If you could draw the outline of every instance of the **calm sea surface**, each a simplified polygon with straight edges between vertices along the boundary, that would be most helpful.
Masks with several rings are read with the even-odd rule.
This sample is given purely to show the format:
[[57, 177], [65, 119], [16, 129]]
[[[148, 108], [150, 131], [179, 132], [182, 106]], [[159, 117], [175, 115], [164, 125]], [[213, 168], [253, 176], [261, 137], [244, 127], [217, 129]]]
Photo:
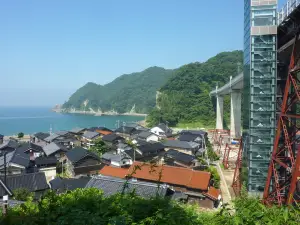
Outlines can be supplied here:
[[101, 126], [105, 126], [111, 129], [117, 128], [118, 120], [120, 125], [124, 122], [136, 122], [144, 119], [144, 117], [134, 116], [94, 116], [88, 115], [66, 114], [61, 114], [53, 112], [49, 108], [43, 107], [0, 107], [0, 134], [7, 135], [13, 135], [22, 132], [26, 134], [30, 134], [41, 131], [44, 132], [49, 131], [51, 126], [53, 132], [60, 130], [69, 130], [76, 127], [84, 127]]

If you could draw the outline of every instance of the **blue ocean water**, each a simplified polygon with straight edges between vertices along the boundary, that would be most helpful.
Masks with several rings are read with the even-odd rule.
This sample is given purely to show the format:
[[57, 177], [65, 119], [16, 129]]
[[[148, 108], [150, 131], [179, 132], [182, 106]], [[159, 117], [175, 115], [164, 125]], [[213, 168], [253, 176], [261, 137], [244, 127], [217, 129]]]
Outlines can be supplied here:
[[69, 130], [76, 127], [81, 127], [104, 126], [114, 130], [117, 126], [119, 120], [120, 126], [123, 122], [127, 123], [140, 121], [144, 119], [144, 117], [136, 116], [95, 116], [89, 115], [67, 114], [62, 114], [53, 112], [47, 107], [0, 107], [0, 134], [7, 135], [13, 135], [22, 132], [26, 134], [32, 134], [36, 132], [45, 132], [49, 131], [51, 126], [53, 132], [60, 130]]

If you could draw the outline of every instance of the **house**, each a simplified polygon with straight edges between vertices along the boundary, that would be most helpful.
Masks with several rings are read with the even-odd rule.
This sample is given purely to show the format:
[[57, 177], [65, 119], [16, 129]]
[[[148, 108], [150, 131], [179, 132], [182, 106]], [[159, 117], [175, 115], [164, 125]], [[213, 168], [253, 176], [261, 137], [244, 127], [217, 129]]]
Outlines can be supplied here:
[[[144, 198], [152, 198], [158, 196], [163, 197], [167, 196], [169, 190], [168, 189], [168, 185], [162, 185], [158, 186], [157, 184], [148, 182], [144, 182], [138, 181], [134, 179], [131, 179], [127, 181], [127, 183], [125, 179], [116, 178], [114, 177], [104, 176], [98, 175], [100, 176], [95, 176], [87, 183], [86, 188], [97, 188], [103, 191], [104, 195], [104, 196], [108, 196], [119, 193], [125, 193], [123, 194], [135, 192], [133, 193]], [[125, 183], [126, 182], [126, 186], [124, 185]]]
[[56, 157], [54, 156], [44, 157], [46, 156], [39, 156], [41, 157], [37, 157], [34, 162], [36, 167], [37, 171], [42, 172], [44, 172], [46, 177], [47, 182], [48, 182], [54, 178], [55, 176], [56, 178], [56, 168], [58, 161]]
[[75, 147], [67, 152], [63, 160], [63, 161], [66, 166], [67, 173], [72, 176], [76, 176], [82, 174], [90, 174], [91, 171], [97, 170], [97, 168], [101, 168], [103, 166], [99, 157], [95, 154], [81, 147]]
[[[21, 147], [17, 147], [16, 150], [10, 152], [6, 154], [6, 170], [8, 175], [25, 173], [29, 166], [30, 161], [30, 157], [28, 154], [24, 153], [24, 149], [22, 145]], [[5, 156], [4, 155], [0, 157], [0, 175], [3, 175], [4, 173], [5, 166], [4, 165]]]
[[4, 140], [4, 135], [0, 134], [0, 145], [3, 144]]
[[136, 128], [132, 127], [124, 126], [122, 126], [120, 127], [114, 131], [116, 134], [121, 136], [125, 138], [129, 138], [133, 133], [135, 130], [136, 132]]
[[108, 165], [116, 166], [119, 167], [123, 167], [132, 165], [133, 162], [130, 156], [123, 152], [115, 154], [111, 153], [113, 152], [108, 152], [106, 153], [105, 153], [101, 156], [102, 162]]
[[132, 149], [126, 150], [125, 153], [130, 156], [133, 160], [133, 161], [137, 160], [142, 161], [146, 161], [155, 160], [159, 161], [161, 156], [163, 156], [164, 152], [164, 145], [158, 142], [154, 143], [148, 143], [144, 145], [137, 146], [136, 150]]
[[101, 137], [105, 135], [112, 134], [113, 132], [113, 131], [105, 127], [94, 127], [91, 129], [89, 129], [90, 131], [97, 132], [99, 133]]
[[50, 134], [49, 133], [39, 132], [31, 136], [31, 142], [36, 144], [43, 145], [47, 144], [47, 141], [45, 141], [46, 138], [50, 136]]
[[80, 136], [81, 135], [88, 129], [85, 128], [74, 128], [69, 131], [71, 134], [78, 135]]
[[143, 131], [141, 132], [137, 135], [138, 140], [139, 139], [141, 139], [146, 141], [147, 142], [158, 142], [159, 140], [159, 136], [149, 131]]
[[162, 123], [161, 123], [156, 126], [150, 129], [150, 133], [151, 132], [157, 135], [162, 138], [168, 137], [172, 136], [172, 129], [171, 129], [166, 125]]
[[74, 190], [78, 188], [85, 188], [87, 184], [91, 179], [90, 177], [82, 176], [84, 177], [74, 178], [63, 178], [57, 177], [49, 182], [51, 190], [53, 190], [57, 193], [62, 193], [68, 191]]
[[64, 146], [54, 142], [51, 142], [51, 143], [44, 146], [43, 149], [45, 156], [54, 156], [58, 159], [59, 159], [65, 155], [65, 153], [69, 150]]
[[140, 146], [148, 144], [150, 142], [146, 142], [148, 141], [141, 139], [137, 138], [133, 140], [132, 139], [132, 143], [138, 146]]
[[183, 153], [184, 153], [188, 154], [193, 155], [199, 150], [200, 146], [200, 144], [194, 142], [190, 142], [177, 140], [167, 140], [164, 142], [163, 143], [165, 147], [165, 150], [168, 151], [170, 149], [174, 149]]
[[184, 133], [185, 134], [180, 134], [178, 138], [178, 140], [183, 141], [191, 142], [195, 142], [201, 144], [202, 142], [203, 137], [201, 136], [196, 134]]
[[170, 189], [176, 192], [181, 192], [187, 196], [187, 202], [194, 202], [198, 204], [202, 207], [211, 208], [218, 206], [220, 197], [216, 195], [221, 192], [211, 187], [210, 188], [211, 173], [202, 171], [196, 171], [188, 168], [178, 167], [163, 165], [155, 165], [144, 163], [138, 162], [134, 162], [128, 170], [121, 168], [115, 168], [107, 166], [103, 167], [99, 172], [101, 175], [117, 177], [122, 178], [130, 176], [130, 177], [135, 178], [139, 181], [152, 182], [169, 185]]
[[111, 146], [118, 143], [119, 141], [123, 141], [124, 139], [124, 138], [114, 133], [106, 135], [105, 134], [102, 138], [102, 142], [103, 141], [109, 146]]
[[[151, 181], [168, 184], [172, 188], [176, 191], [181, 191], [188, 196], [188, 202], [194, 202], [198, 204], [202, 207], [212, 208], [218, 205], [220, 200], [216, 200], [211, 197], [208, 197], [208, 195], [212, 194], [216, 197], [214, 191], [213, 193], [214, 188], [210, 187], [210, 183], [211, 175], [209, 172], [199, 171], [195, 171], [191, 169], [187, 168], [168, 166], [165, 165], [161, 166], [157, 166], [153, 169], [150, 164], [143, 164], [139, 162], [135, 162], [129, 169], [129, 174], [133, 175], [131, 176], [139, 180]], [[135, 170], [136, 166], [138, 166], [142, 169]], [[134, 170], [136, 173], [131, 174]], [[211, 192], [208, 191], [212, 188]]]
[[128, 168], [116, 167], [114, 167], [106, 165], [100, 170], [99, 169], [99, 174], [103, 175], [104, 176], [109, 176], [121, 178], [123, 179], [129, 175], [129, 173]]
[[207, 137], [208, 133], [206, 131], [202, 130], [183, 130], [179, 133], [182, 134], [191, 134], [201, 136]]
[[82, 146], [85, 148], [89, 149], [90, 147], [94, 145], [93, 142], [95, 140], [100, 137], [100, 134], [98, 132], [86, 131], [85, 131], [82, 136]]
[[[24, 188], [31, 192], [35, 193], [34, 194], [35, 199], [39, 199], [49, 188], [49, 187], [46, 180], [45, 174], [43, 172], [40, 172], [36, 173], [20, 174], [14, 175], [10, 175], [6, 177], [6, 184], [12, 192], [17, 189], [22, 188]], [[4, 189], [0, 187], [0, 195], [1, 197], [5, 195], [6, 193]], [[3, 180], [3, 177], [0, 178]]]
[[30, 143], [28, 143], [21, 143], [23, 144], [18, 147], [18, 148], [22, 149], [23, 152], [29, 155], [30, 159], [30, 160], [34, 160], [37, 157], [44, 155], [43, 147], [39, 145], [29, 142]]
[[177, 151], [173, 149], [170, 149], [165, 153], [164, 158], [164, 163], [171, 166], [187, 167], [191, 167], [198, 166], [199, 162], [196, 158], [195, 156]]
[[14, 140], [7, 140], [3, 141], [0, 145], [0, 153], [9, 152], [14, 151], [19, 145], [19, 143]]

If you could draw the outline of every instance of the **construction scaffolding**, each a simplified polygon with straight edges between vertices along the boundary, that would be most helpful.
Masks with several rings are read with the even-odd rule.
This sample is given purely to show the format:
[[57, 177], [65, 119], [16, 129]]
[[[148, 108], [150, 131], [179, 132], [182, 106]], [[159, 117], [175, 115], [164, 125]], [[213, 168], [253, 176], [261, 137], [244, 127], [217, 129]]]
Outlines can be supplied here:
[[235, 170], [232, 185], [232, 187], [234, 191], [236, 196], [239, 196], [241, 191], [242, 183], [241, 174], [242, 164], [242, 160], [243, 142], [240, 138], [239, 147], [237, 158], [235, 165]]

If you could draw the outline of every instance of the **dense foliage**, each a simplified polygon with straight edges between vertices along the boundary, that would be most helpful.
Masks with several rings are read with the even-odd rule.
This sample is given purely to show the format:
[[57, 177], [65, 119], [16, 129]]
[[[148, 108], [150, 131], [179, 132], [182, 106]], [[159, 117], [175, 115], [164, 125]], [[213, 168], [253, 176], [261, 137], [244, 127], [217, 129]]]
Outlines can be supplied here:
[[[209, 92], [217, 85], [220, 87], [229, 81], [230, 76], [236, 75], [238, 71], [238, 63], [241, 64], [243, 55], [242, 51], [234, 51], [232, 52], [223, 52], [210, 59], [204, 63], [193, 63], [180, 67], [175, 74], [160, 90], [160, 95], [158, 99], [158, 107], [151, 112], [147, 119], [148, 124], [151, 126], [160, 122], [168, 121], [171, 126], [181, 122], [185, 123], [202, 122], [201, 124], [206, 127], [214, 125], [215, 114], [214, 105], [212, 100], [209, 96]], [[224, 112], [225, 118], [229, 118], [229, 99], [227, 96], [224, 100]]]
[[32, 200], [34, 196], [33, 193], [28, 190], [29, 189], [23, 188], [17, 188], [19, 189], [15, 189], [13, 192], [14, 195], [13, 196], [15, 200], [23, 201]]
[[89, 148], [89, 152], [90, 151], [94, 153], [100, 157], [103, 155], [101, 154], [103, 154], [109, 150], [109, 149], [101, 138], [99, 138], [93, 141], [93, 143], [94, 145]]
[[220, 181], [221, 179], [219, 174], [217, 170], [214, 166], [210, 166], [206, 169], [205, 170], [205, 171], [210, 172], [212, 177], [213, 182], [213, 186], [218, 189], [220, 188]]
[[23, 132], [19, 132], [21, 133], [18, 133], [17, 137], [18, 135], [18, 138], [23, 138], [24, 137], [24, 133]]
[[0, 224], [17, 225], [25, 225], [50, 224], [65, 225], [69, 224], [76, 225], [86, 224], [93, 225], [109, 224], [114, 225], [118, 224], [123, 225], [127, 224], [156, 225], [163, 225], [167, 224], [174, 225], [178, 224], [183, 225], [204, 225], [208, 224], [215, 225], [228, 225], [259, 224], [286, 225], [299, 224], [300, 220], [300, 213], [299, 208], [271, 207], [266, 207], [257, 199], [244, 196], [234, 202], [233, 209], [222, 208], [221, 210], [213, 212], [207, 212], [197, 209], [196, 206], [180, 204], [167, 199], [158, 198], [148, 199], [143, 199], [132, 194], [126, 195], [117, 194], [105, 198], [99, 189], [78, 189], [74, 191], [59, 195], [50, 192], [37, 204], [30, 202], [9, 210], [8, 215], [4, 218], [0, 218]]
[[[63, 108], [74, 108], [82, 110], [91, 108], [96, 111], [100, 109], [104, 111], [114, 110], [120, 113], [129, 112], [135, 104], [135, 111], [141, 113], [147, 113], [155, 106], [156, 100], [156, 91], [171, 77], [175, 70], [168, 70], [158, 67], [151, 67], [141, 72], [123, 75], [117, 78], [113, 81], [105, 85], [99, 85], [90, 82], [85, 85], [76, 91], [63, 106]], [[84, 102], [88, 103], [85, 107]]]

